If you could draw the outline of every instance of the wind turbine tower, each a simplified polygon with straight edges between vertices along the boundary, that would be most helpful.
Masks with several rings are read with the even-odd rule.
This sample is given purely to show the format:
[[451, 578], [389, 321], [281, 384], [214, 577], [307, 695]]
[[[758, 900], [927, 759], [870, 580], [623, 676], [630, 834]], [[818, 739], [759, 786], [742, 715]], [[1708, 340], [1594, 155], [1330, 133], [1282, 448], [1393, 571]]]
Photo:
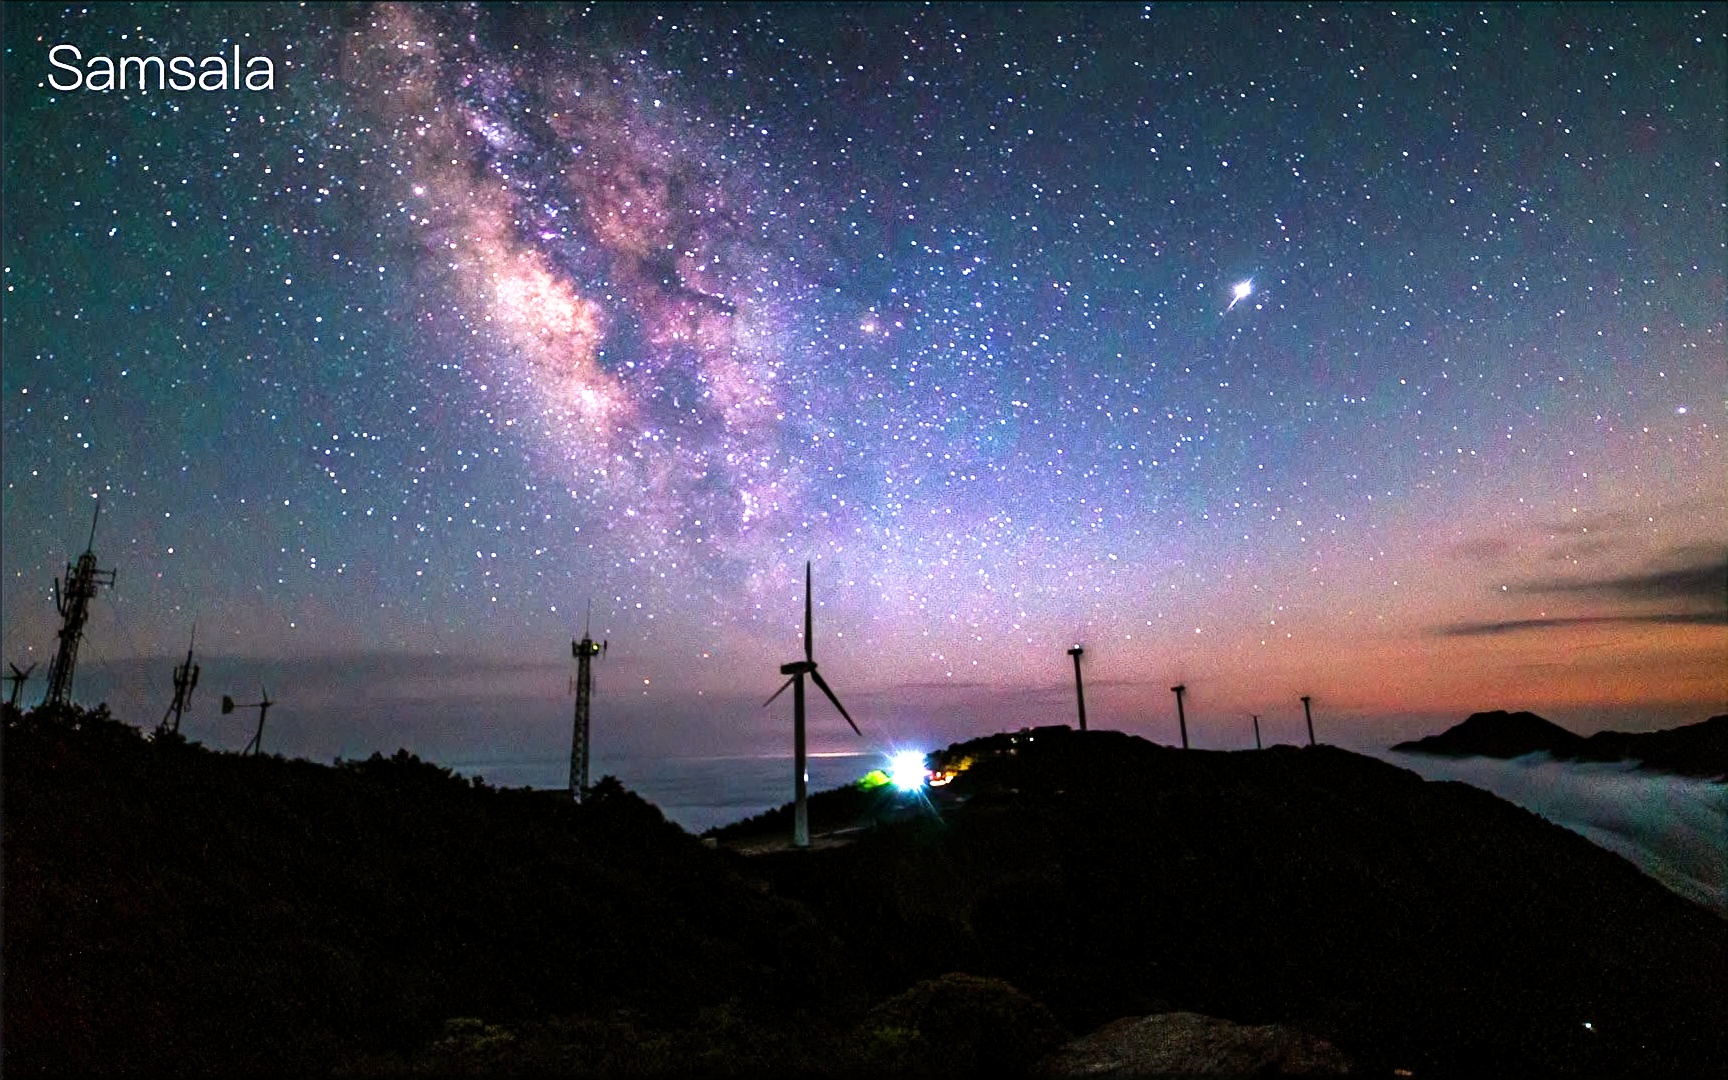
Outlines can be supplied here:
[[228, 715], [237, 708], [259, 708], [258, 726], [253, 737], [242, 751], [242, 756], [249, 753], [255, 755], [261, 753], [261, 741], [268, 709], [274, 703], [268, 697], [267, 691], [261, 686], [261, 701], [237, 706], [230, 696], [224, 694], [220, 710], [223, 715]]
[[1304, 708], [1305, 718], [1307, 726], [1307, 732], [1310, 746], [1315, 746], [1315, 740], [1312, 722], [1311, 709], [1311, 697], [1304, 694], [1301, 698]]
[[591, 602], [582, 640], [572, 642], [572, 651], [578, 667], [575, 688], [576, 697], [570, 765], [569, 788], [572, 799], [581, 803], [589, 788], [590, 717], [593, 687], [592, 660], [605, 652], [608, 644], [604, 641], [597, 643], [591, 639]]
[[1176, 697], [1179, 725], [1183, 750], [1189, 749], [1189, 745], [1183, 703], [1183, 697], [1186, 688], [1184, 684], [1179, 684], [1171, 688]]
[[1087, 732], [1087, 726], [1080, 661], [1083, 653], [1083, 648], [1077, 644], [1068, 650], [1068, 654], [1073, 658], [1075, 673], [1079, 728], [1081, 732]]
[[1254, 734], [1256, 742], [1256, 750], [1263, 749], [1261, 739], [1261, 737], [1257, 714], [1253, 714], [1252, 717]]
[[793, 845], [798, 848], [808, 848], [810, 844], [807, 803], [807, 788], [805, 706], [805, 676], [809, 677], [828, 698], [856, 733], [861, 736], [861, 732], [829, 686], [820, 675], [813, 657], [811, 580], [811, 568], [807, 561], [804, 618], [805, 659], [780, 666], [780, 673], [790, 677], [765, 703], [765, 707], [790, 686], [794, 691], [794, 723], [795, 799]]
[[189, 707], [192, 693], [198, 682], [200, 667], [193, 663], [193, 649], [195, 645], [195, 625], [185, 660], [181, 665], [176, 666], [173, 673], [174, 698], [160, 725], [167, 730], [178, 733], [183, 712]]
[[116, 579], [116, 570], [98, 570], [92, 544], [101, 507], [98, 500], [86, 550], [74, 564], [67, 564], [65, 583], [55, 579], [55, 604], [63, 620], [56, 652], [50, 667], [45, 705], [52, 708], [69, 704], [74, 670], [90, 603], [100, 586], [112, 587]]
[[6, 679], [13, 684], [10, 694], [9, 703], [13, 708], [17, 708], [20, 694], [23, 685], [28, 679], [36, 664], [34, 662], [21, 671], [16, 664], [9, 664], [11, 673]]

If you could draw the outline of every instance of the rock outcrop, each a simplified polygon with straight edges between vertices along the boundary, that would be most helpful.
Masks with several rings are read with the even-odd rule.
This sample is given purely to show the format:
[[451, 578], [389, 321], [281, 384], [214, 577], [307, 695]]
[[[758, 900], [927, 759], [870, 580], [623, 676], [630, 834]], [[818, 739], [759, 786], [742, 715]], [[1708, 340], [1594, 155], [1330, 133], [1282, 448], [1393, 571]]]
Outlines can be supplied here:
[[1067, 1043], [1039, 1063], [1033, 1074], [1044, 1078], [1195, 1076], [1339, 1075], [1351, 1072], [1351, 1062], [1328, 1042], [1283, 1025], [1244, 1025], [1191, 1012], [1177, 1012], [1119, 1019], [1090, 1034]]

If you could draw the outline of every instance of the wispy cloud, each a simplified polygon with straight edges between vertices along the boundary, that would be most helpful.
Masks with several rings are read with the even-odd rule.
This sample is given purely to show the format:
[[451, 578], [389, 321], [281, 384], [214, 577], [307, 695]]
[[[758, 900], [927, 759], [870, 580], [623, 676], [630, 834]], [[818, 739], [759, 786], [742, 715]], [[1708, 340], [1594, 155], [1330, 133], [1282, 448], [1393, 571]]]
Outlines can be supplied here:
[[1705, 612], [1661, 612], [1605, 616], [1549, 617], [1483, 622], [1463, 622], [1437, 628], [1436, 635], [1448, 637], [1466, 637], [1489, 636], [1529, 631], [1555, 629], [1594, 625], [1637, 624], [1676, 625], [1728, 625], [1728, 611], [1709, 611]]
[[1728, 606], [1728, 554], [1717, 554], [1666, 570], [1575, 579], [1553, 579], [1526, 583], [1515, 587], [1517, 592], [1529, 594], [1554, 594], [1596, 596], [1609, 599], [1627, 600], [1699, 601]]
[[1504, 595], [1562, 597], [1588, 604], [1585, 612], [1507, 619], [1457, 622], [1434, 628], [1433, 634], [1444, 637], [1478, 637], [1594, 626], [1629, 625], [1713, 626], [1728, 625], [1728, 546], [1691, 547], [1674, 549], [1665, 561], [1651, 568], [1629, 571], [1605, 572], [1566, 578], [1541, 578], [1506, 586]]

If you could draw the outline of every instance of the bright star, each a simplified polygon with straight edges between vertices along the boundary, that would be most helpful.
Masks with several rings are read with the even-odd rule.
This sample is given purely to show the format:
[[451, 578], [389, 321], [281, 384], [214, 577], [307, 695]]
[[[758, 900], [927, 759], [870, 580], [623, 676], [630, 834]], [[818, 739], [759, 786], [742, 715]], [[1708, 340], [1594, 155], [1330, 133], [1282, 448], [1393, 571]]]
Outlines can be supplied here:
[[1233, 309], [1236, 304], [1251, 295], [1253, 291], [1253, 279], [1251, 278], [1235, 284], [1232, 288], [1232, 299], [1226, 311]]

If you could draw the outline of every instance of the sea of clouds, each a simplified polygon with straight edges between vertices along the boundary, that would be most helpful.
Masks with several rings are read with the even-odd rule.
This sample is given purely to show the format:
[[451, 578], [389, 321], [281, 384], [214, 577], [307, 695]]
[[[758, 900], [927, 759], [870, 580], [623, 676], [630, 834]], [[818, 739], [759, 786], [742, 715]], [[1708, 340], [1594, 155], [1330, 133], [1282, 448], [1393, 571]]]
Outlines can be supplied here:
[[1642, 770], [1629, 763], [1584, 763], [1556, 761], [1544, 752], [1507, 760], [1476, 757], [1457, 759], [1383, 750], [1367, 752], [1428, 779], [1461, 781], [1485, 790], [1579, 834], [1626, 859], [1675, 892], [1728, 917], [1728, 784]]

